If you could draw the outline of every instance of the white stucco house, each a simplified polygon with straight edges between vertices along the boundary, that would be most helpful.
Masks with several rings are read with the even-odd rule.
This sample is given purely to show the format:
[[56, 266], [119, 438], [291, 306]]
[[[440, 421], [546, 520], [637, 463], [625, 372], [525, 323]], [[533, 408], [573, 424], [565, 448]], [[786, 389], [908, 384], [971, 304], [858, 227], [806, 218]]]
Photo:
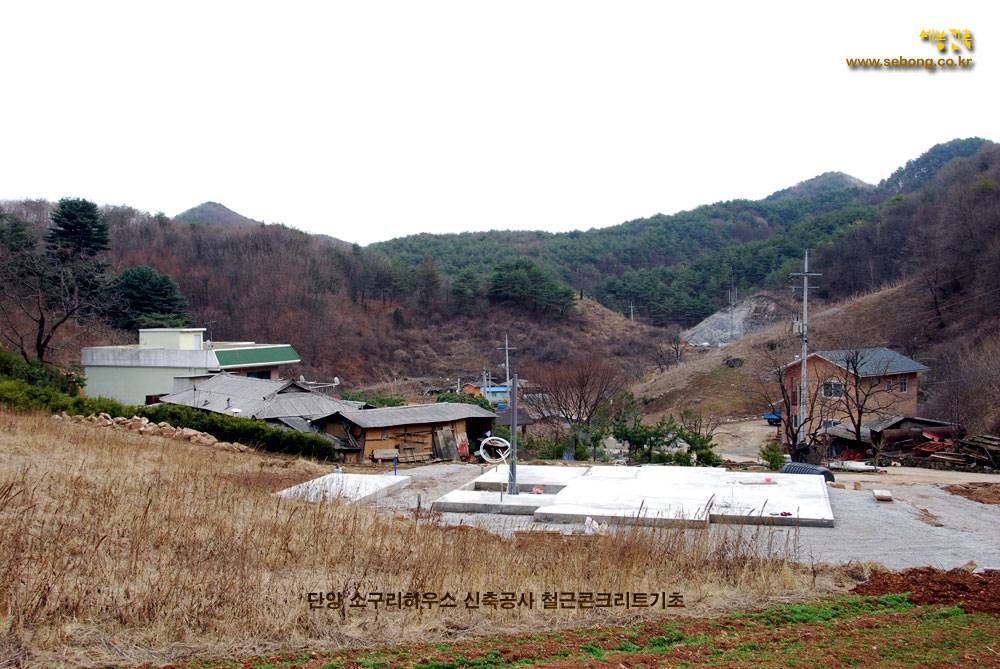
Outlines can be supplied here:
[[90, 396], [104, 396], [127, 404], [140, 405], [158, 401], [159, 396], [175, 392], [175, 378], [197, 376], [225, 370], [234, 374], [256, 378], [277, 379], [280, 366], [300, 362], [299, 356], [291, 346], [286, 344], [257, 344], [253, 342], [214, 342], [204, 340], [205, 328], [155, 328], [139, 330], [138, 345], [86, 347], [81, 350], [81, 361], [87, 381], [86, 394]]

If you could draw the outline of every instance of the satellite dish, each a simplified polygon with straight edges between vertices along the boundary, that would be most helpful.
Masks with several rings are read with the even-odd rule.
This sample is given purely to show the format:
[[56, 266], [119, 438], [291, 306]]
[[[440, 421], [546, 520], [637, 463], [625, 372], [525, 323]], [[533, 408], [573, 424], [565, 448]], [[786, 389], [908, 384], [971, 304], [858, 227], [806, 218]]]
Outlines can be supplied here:
[[333, 381], [333, 385], [340, 385], [340, 381], [339, 377], [335, 376]]
[[305, 378], [304, 375], [300, 374], [299, 376], [299, 380], [302, 384], [303, 383], [305, 382]]

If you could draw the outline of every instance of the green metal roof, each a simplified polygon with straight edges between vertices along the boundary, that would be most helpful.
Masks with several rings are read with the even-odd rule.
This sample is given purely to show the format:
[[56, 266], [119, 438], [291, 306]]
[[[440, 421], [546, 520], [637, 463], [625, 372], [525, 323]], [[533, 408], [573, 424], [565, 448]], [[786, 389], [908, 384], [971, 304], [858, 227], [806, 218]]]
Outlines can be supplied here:
[[292, 363], [301, 361], [299, 356], [290, 345], [281, 345], [279, 346], [259, 347], [235, 349], [221, 349], [214, 352], [220, 368], [281, 363]]

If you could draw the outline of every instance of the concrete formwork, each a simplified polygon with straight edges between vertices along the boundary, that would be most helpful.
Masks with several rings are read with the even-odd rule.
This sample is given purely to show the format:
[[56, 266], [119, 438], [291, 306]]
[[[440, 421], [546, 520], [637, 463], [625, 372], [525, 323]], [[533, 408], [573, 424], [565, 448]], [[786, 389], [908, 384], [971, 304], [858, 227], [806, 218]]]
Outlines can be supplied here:
[[409, 485], [411, 481], [411, 476], [386, 474], [370, 475], [362, 474], [332, 473], [283, 490], [275, 494], [280, 497], [301, 499], [312, 502], [318, 502], [340, 498], [356, 503], [362, 503], [376, 500]]

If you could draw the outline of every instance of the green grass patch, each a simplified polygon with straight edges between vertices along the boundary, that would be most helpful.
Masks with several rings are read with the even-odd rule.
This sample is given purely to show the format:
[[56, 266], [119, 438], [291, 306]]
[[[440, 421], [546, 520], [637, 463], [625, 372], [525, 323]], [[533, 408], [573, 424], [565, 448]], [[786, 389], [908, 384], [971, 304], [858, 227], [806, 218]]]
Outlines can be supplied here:
[[730, 617], [742, 619], [751, 625], [758, 622], [768, 627], [776, 627], [782, 625], [808, 623], [820, 623], [838, 619], [866, 615], [904, 611], [915, 607], [909, 602], [907, 594], [890, 594], [875, 598], [858, 596], [847, 596], [842, 598], [814, 603], [785, 605], [758, 612], [742, 613], [735, 613]]

